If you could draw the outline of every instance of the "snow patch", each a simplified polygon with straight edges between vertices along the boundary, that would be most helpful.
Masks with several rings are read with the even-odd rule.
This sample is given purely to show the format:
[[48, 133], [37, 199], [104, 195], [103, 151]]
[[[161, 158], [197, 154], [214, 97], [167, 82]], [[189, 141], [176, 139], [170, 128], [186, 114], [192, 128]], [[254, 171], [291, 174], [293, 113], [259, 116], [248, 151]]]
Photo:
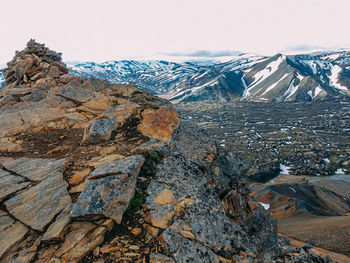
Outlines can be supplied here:
[[289, 189], [296, 193], [296, 191], [293, 187], [289, 187]]
[[343, 169], [339, 168], [335, 171], [336, 176], [337, 175], [345, 175], [345, 173]]
[[341, 66], [335, 65], [331, 67], [331, 75], [329, 77], [329, 85], [341, 90], [345, 91], [349, 90], [347, 88], [338, 83], [339, 75], [339, 74], [342, 70]]
[[331, 161], [327, 158], [323, 158], [323, 160], [324, 162], [329, 164], [330, 162]]
[[286, 166], [282, 164], [280, 164], [280, 168], [281, 172], [280, 170], [280, 175], [288, 175], [290, 171], [291, 167]]
[[261, 202], [257, 202], [261, 205], [261, 207], [262, 205], [265, 210], [269, 210], [270, 206], [270, 204], [268, 204]]
[[296, 78], [293, 79], [290, 84], [288, 88], [288, 89], [284, 95], [284, 96], [288, 96], [285, 99], [286, 102], [298, 89], [298, 85], [296, 86], [294, 86], [294, 83], [297, 78], [300, 82], [301, 82], [304, 77], [303, 75], [302, 77], [302, 75], [298, 73], [296, 77]]
[[314, 92], [314, 97], [317, 97], [318, 95], [322, 90], [322, 88], [318, 86], [317, 86]]
[[311, 90], [306, 93], [311, 97], [312, 100], [314, 97], [312, 91]]

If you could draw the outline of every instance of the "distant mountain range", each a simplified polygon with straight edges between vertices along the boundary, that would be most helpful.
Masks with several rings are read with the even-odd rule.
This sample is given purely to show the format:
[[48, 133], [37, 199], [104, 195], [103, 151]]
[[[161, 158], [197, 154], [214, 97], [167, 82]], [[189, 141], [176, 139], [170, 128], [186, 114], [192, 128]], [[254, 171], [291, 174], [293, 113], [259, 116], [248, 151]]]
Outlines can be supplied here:
[[300, 101], [323, 100], [327, 98], [350, 96], [350, 50], [339, 50], [337, 51], [326, 51], [296, 55], [286, 55], [278, 54], [272, 57], [261, 56], [250, 54], [243, 54], [223, 63], [216, 63], [211, 60], [206, 63], [202, 62], [183, 62], [179, 63], [164, 61], [138, 61], [132, 60], [110, 61], [102, 63], [87, 62], [69, 65], [70, 73], [86, 77], [94, 77], [120, 83], [132, 83], [149, 92], [168, 99], [174, 103], [194, 101], [209, 100], [229, 101], [235, 99], [251, 101]]

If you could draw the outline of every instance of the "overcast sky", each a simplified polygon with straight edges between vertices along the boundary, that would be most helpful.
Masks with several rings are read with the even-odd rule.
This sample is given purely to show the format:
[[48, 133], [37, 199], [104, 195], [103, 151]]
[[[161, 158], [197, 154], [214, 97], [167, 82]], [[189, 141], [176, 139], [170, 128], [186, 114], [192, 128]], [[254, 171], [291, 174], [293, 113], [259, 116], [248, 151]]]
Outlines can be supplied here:
[[269, 55], [279, 52], [298, 50], [305, 51], [316, 48], [350, 48], [349, 19], [350, 1], [346, 0], [200, 0], [85, 0], [59, 0], [55, 1], [43, 0], [1, 1], [0, 26], [1, 24], [0, 64], [4, 64], [12, 58], [16, 50], [22, 50], [29, 39], [33, 38], [53, 49], [62, 52], [64, 61], [102, 61], [126, 58], [153, 58], [160, 54], [180, 55], [185, 54], [233, 54], [237, 51]]

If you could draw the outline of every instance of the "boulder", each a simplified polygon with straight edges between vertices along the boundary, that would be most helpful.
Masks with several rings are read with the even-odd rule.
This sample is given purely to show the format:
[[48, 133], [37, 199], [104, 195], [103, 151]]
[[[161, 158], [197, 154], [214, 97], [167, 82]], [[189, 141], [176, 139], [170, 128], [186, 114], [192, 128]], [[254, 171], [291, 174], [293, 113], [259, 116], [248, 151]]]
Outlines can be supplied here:
[[129, 102], [126, 103], [122, 105], [110, 108], [103, 113], [102, 116], [106, 118], [115, 118], [120, 122], [122, 123], [123, 122], [130, 117], [133, 112], [141, 106], [137, 104], [129, 101]]
[[171, 107], [161, 107], [157, 110], [147, 109], [142, 112], [142, 117], [143, 119], [141, 123], [138, 127], [138, 131], [144, 135], [151, 138], [159, 140], [163, 142], [167, 142], [171, 139], [171, 135], [178, 126], [180, 122], [180, 120], [177, 115], [176, 111]]
[[[9, 213], [25, 224], [38, 231], [43, 231], [56, 215], [62, 211], [71, 201], [70, 197], [67, 190], [67, 184], [63, 179], [62, 174], [56, 170], [40, 178], [44, 178], [40, 183], [16, 195], [8, 200], [4, 203]], [[40, 167], [36, 170], [35, 168], [28, 174], [26, 178], [38, 178], [33, 176], [39, 174], [44, 169]]]
[[121, 175], [113, 175], [93, 180], [89, 180], [84, 190], [80, 195], [76, 203], [74, 205], [69, 217], [82, 217], [86, 219], [94, 219], [104, 217], [110, 218], [120, 224], [124, 213], [134, 195], [136, 186], [137, 175], [119, 174]]
[[90, 90], [81, 88], [82, 87], [72, 87], [71, 85], [67, 85], [60, 89], [60, 90], [58, 94], [65, 98], [75, 101], [80, 104], [88, 101], [94, 97], [94, 93]]
[[95, 170], [91, 172], [88, 178], [91, 179], [95, 179], [111, 175], [126, 174], [133, 176], [138, 174], [143, 163], [144, 163], [145, 159], [142, 155], [134, 155], [136, 156], [132, 156], [116, 160], [117, 161], [107, 162], [103, 163], [97, 166]]
[[112, 132], [118, 128], [118, 124], [115, 118], [111, 118], [113, 119], [101, 119], [97, 120], [93, 123], [86, 127], [84, 133], [83, 142], [88, 143], [98, 143], [100, 142], [107, 141], [111, 138]]
[[68, 83], [75, 78], [75, 76], [71, 74], [65, 74], [63, 75], [62, 75], [59, 77], [59, 81], [64, 84], [67, 84]]

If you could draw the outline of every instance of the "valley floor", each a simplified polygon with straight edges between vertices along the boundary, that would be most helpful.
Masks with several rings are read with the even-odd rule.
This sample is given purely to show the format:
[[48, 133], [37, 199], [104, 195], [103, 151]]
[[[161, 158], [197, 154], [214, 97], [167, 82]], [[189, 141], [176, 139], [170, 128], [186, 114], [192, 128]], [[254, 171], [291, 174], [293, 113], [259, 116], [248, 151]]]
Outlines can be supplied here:
[[330, 175], [346, 173], [350, 173], [350, 100], [346, 99], [320, 102], [281, 103], [235, 102], [226, 103], [212, 102], [183, 103], [176, 106], [183, 118], [192, 120], [205, 129], [221, 143], [225, 148], [241, 154], [241, 156], [249, 162], [250, 166], [249, 174], [254, 181], [266, 182], [278, 175], [281, 169], [286, 173], [308, 175]]
[[294, 239], [308, 242], [314, 246], [321, 247], [328, 250], [350, 256], [350, 216], [329, 216], [297, 215], [295, 216], [278, 219], [279, 232]]

